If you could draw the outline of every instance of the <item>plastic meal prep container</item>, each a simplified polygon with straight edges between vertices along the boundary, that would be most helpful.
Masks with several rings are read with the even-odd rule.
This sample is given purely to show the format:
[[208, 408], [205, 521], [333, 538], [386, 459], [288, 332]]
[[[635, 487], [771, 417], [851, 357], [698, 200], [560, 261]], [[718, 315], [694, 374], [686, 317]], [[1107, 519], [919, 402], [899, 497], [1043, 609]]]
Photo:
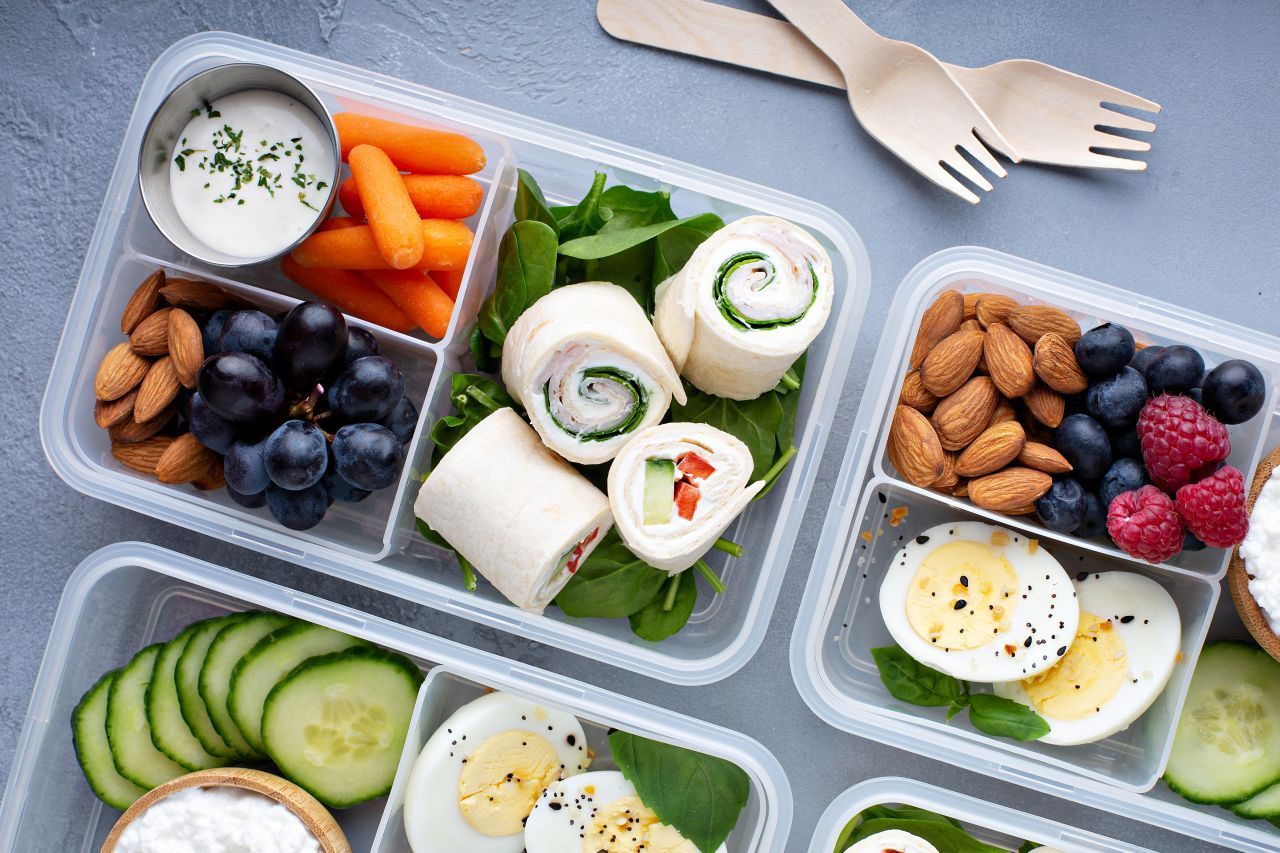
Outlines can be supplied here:
[[[1253, 361], [1266, 376], [1269, 396], [1262, 412], [1247, 424], [1232, 428], [1232, 463], [1248, 473], [1266, 451], [1280, 442], [1276, 387], [1280, 386], [1280, 340], [1063, 272], [983, 248], [954, 248], [933, 255], [910, 272], [898, 291], [834, 492], [792, 638], [791, 670], [803, 698], [822, 718], [839, 728], [948, 762], [1240, 850], [1280, 850], [1280, 831], [1263, 822], [1238, 819], [1225, 809], [1189, 804], [1160, 783], [1190, 676], [1210, 630], [1230, 552], [1217, 548], [1184, 555], [1158, 567], [1132, 560], [1109, 543], [1050, 532], [1031, 518], [996, 515], [960, 500], [911, 485], [898, 477], [885, 452], [888, 428], [920, 314], [942, 290], [1008, 293], [1023, 302], [1055, 305], [1080, 319], [1084, 328], [1109, 320], [1130, 328], [1139, 340], [1154, 344], [1185, 343], [1202, 351], [1209, 366], [1235, 356]], [[1167, 687], [1154, 705], [1127, 730], [1090, 745], [1058, 747], [985, 736], [960, 717], [948, 724], [943, 713], [898, 702], [884, 688], [868, 649], [892, 642], [879, 610], [878, 593], [887, 566], [908, 536], [948, 520], [986, 520], [1035, 539], [1056, 556], [1068, 572], [1119, 570], [1139, 572], [1159, 582], [1177, 603], [1182, 623], [1181, 658]]]
[[765, 748], [749, 737], [320, 599], [147, 544], [126, 541], [92, 553], [71, 576], [59, 606], [0, 810], [0, 850], [96, 851], [120, 814], [96, 800], [75, 761], [70, 722], [73, 707], [104, 671], [121, 666], [147, 644], [168, 639], [192, 621], [248, 608], [272, 610], [343, 631], [413, 657], [429, 673], [421, 691], [392, 796], [335, 813], [355, 850], [373, 853], [408, 853], [399, 798], [406, 774], [426, 738], [453, 709], [491, 688], [512, 692], [578, 716], [600, 758], [594, 769], [608, 769], [606, 735], [611, 726], [725, 758], [740, 766], [750, 777], [750, 796], [727, 846], [734, 853], [778, 851], [785, 844], [793, 809], [789, 784], [781, 765]]
[[[572, 651], [590, 650], [595, 658], [673, 683], [700, 684], [720, 680], [744, 665], [761, 643], [788, 562], [849, 365], [870, 287], [869, 265], [862, 243], [849, 224], [828, 208], [749, 183], [445, 94], [237, 35], [208, 32], [181, 40], [158, 58], [143, 83], [86, 257], [48, 384], [40, 418], [41, 439], [52, 466], [65, 481], [87, 494], [369, 587]], [[610, 180], [647, 190], [668, 189], [678, 216], [709, 210], [728, 221], [761, 211], [790, 219], [808, 228], [830, 253], [838, 286], [829, 323], [810, 348], [796, 428], [797, 455], [775, 490], [748, 508], [726, 535], [746, 548], [737, 561], [715, 551], [706, 557], [730, 588], [724, 596], [703, 595], [685, 630], [658, 645], [634, 638], [625, 620], [574, 620], [551, 608], [544, 616], [519, 611], [485, 583], [475, 594], [466, 592], [452, 555], [422, 539], [415, 531], [412, 503], [431, 457], [430, 424], [450, 410], [449, 376], [467, 365], [467, 338], [480, 304], [493, 285], [498, 241], [511, 221], [517, 165], [534, 174], [552, 204], [576, 202], [600, 169]], [[296, 534], [275, 524], [263, 510], [244, 510], [219, 493], [161, 485], [126, 468], [112, 459], [107, 435], [91, 419], [93, 376], [107, 349], [122, 340], [118, 322], [123, 306], [146, 272], [157, 268], [230, 286], [246, 299], [284, 310], [305, 296], [270, 264], [231, 274], [194, 263], [165, 241], [146, 216], [137, 186], [136, 151], [147, 120], [167, 91], [200, 70], [233, 61], [256, 61], [281, 68], [308, 83], [331, 111], [357, 111], [463, 132], [484, 145], [489, 163], [476, 177], [487, 188], [483, 207], [471, 221], [476, 241], [451, 324], [442, 341], [371, 329], [404, 371], [422, 414], [398, 484], [357, 505], [336, 506], [313, 530]]]
[[947, 816], [960, 822], [969, 834], [980, 841], [1012, 851], [1018, 850], [1025, 841], [1070, 853], [1151, 853], [1147, 848], [1121, 842], [1037, 816], [907, 778], [885, 777], [865, 781], [851, 787], [838, 796], [822, 814], [813, 836], [808, 853], [831, 853], [844, 827], [853, 816], [866, 809], [878, 805], [918, 807]]

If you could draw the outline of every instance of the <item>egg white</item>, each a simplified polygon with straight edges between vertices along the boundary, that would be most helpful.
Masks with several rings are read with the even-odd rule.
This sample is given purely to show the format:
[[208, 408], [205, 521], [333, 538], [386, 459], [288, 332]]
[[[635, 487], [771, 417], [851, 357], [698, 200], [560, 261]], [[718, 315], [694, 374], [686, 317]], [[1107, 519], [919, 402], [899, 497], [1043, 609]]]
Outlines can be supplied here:
[[876, 833], [861, 840], [848, 849], [845, 853], [939, 853], [938, 849], [930, 842], [912, 833], [896, 829], [891, 829]]
[[[963, 680], [986, 683], [1015, 682], [1053, 666], [1076, 634], [1079, 612], [1070, 578], [1055, 558], [1025, 534], [980, 521], [943, 523], [922, 532], [895, 555], [880, 587], [879, 600], [883, 620], [898, 645], [915, 659], [928, 666]], [[937, 548], [958, 540], [986, 543], [995, 555], [1006, 558], [1018, 581], [1018, 590], [1007, 599], [1013, 606], [1008, 628], [992, 635], [984, 644], [968, 649], [946, 649], [925, 639], [913, 628], [907, 616], [908, 592], [922, 561]], [[1007, 540], [1005, 544], [992, 544], [993, 535]]]
[[[1083, 575], [1075, 583], [1081, 610], [1109, 621], [1126, 648], [1127, 675], [1117, 692], [1094, 713], [1078, 719], [1064, 720], [1042, 715], [1050, 726], [1050, 732], [1039, 740], [1045, 744], [1072, 745], [1098, 741], [1126, 729], [1152, 705], [1168, 683], [1176, 663], [1181, 643], [1181, 623], [1177, 606], [1167, 591], [1155, 580], [1133, 572], [1110, 571]], [[996, 694], [1030, 705], [1030, 698], [1019, 681], [994, 686]]]
[[485, 836], [466, 823], [458, 804], [459, 776], [468, 755], [490, 737], [507, 730], [526, 730], [542, 737], [552, 746], [567, 776], [582, 773], [590, 763], [586, 735], [576, 717], [507, 693], [493, 691], [459, 708], [431, 735], [415, 762], [406, 788], [404, 821], [407, 838], [414, 853], [520, 853], [524, 848], [524, 835]]

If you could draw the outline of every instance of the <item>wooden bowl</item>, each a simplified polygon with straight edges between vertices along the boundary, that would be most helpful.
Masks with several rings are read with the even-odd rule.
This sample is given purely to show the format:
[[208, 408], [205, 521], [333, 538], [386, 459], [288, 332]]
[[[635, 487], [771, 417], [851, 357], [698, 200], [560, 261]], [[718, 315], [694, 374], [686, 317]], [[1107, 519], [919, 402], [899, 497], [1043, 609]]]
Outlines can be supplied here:
[[[1248, 586], [1250, 578], [1246, 565], [1237, 547], [1230, 562], [1227, 574], [1228, 586], [1235, 606], [1247, 629], [1258, 644], [1272, 657], [1280, 662], [1280, 637], [1273, 631], [1264, 613], [1251, 593]], [[1262, 489], [1280, 463], [1280, 447], [1277, 447], [1261, 460], [1255, 472], [1247, 499], [1246, 508], [1251, 513]]]
[[339, 825], [327, 809], [310, 794], [295, 784], [276, 775], [253, 769], [227, 767], [195, 772], [179, 777], [153, 789], [137, 800], [116, 822], [101, 848], [101, 853], [114, 853], [118, 840], [127, 827], [151, 805], [170, 794], [189, 788], [225, 786], [246, 789], [263, 795], [283, 805], [301, 820], [311, 834], [315, 837], [324, 853], [352, 853], [352, 849]]

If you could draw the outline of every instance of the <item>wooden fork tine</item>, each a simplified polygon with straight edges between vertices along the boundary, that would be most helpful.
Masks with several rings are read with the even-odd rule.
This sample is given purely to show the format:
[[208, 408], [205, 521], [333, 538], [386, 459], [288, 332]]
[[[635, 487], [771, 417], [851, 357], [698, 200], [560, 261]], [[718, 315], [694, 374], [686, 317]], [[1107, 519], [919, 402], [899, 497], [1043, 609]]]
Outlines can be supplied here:
[[1102, 148], [1135, 152], [1145, 152], [1150, 150], [1151, 146], [1148, 141], [1128, 138], [1100, 131], [1095, 131], [1090, 148]]
[[1159, 104], [1123, 90], [1098, 81], [1090, 80], [1097, 92], [1099, 101], [1103, 103], [1109, 103], [1153, 113], [1158, 113], [1162, 110]]
[[1007, 177], [1007, 172], [994, 156], [980, 137], [974, 131], [962, 139], [960, 146], [964, 151], [968, 153], [984, 167], [1001, 178]]
[[1101, 108], [1103, 114], [1097, 124], [1102, 126], [1121, 129], [1146, 132], [1152, 132], [1156, 130], [1156, 125], [1146, 120], [1105, 108]]
[[955, 151], [944, 160], [945, 165], [949, 166], [967, 180], [988, 192], [993, 190], [993, 184], [980, 172], [958, 151]]
[[924, 164], [911, 164], [918, 172], [941, 188], [949, 191], [972, 204], [980, 203], [980, 198], [952, 175], [943, 168], [940, 163]]
[[1143, 171], [1148, 167], [1145, 161], [1114, 156], [1090, 151], [1085, 151], [1074, 162], [1062, 164], [1087, 168], [1096, 168], [1135, 171]]

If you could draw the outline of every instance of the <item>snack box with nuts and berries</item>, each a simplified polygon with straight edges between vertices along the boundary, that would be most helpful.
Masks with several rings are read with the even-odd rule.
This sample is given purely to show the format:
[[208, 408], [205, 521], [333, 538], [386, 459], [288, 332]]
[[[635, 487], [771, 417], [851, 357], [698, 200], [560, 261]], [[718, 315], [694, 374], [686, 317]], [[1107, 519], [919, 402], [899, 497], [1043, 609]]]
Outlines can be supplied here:
[[[1246, 635], [1219, 589], [1233, 549], [1194, 542], [1190, 526], [1211, 538], [1238, 534], [1235, 516], [1201, 518], [1205, 505], [1235, 510], [1233, 468], [1248, 478], [1259, 458], [1280, 441], [1276, 391], [1280, 378], [1280, 339], [1161, 304], [1156, 300], [983, 248], [954, 248], [920, 262], [898, 291], [833, 496], [792, 640], [792, 671], [803, 698], [822, 718], [837, 727], [945, 761], [1242, 850], [1276, 849], [1280, 829], [1235, 817], [1225, 809], [1187, 803], [1161, 781], [1193, 669], [1205, 641]], [[1017, 738], [1009, 719], [992, 721], [989, 707], [976, 708], [965, 681], [944, 680], [961, 691], [953, 708], [945, 697], [891, 693], [888, 650], [913, 639], [897, 622], [921, 603], [904, 586], [888, 607], [888, 579], [914, 576], [926, 592], [928, 539], [976, 532], [1000, 549], [1033, 600], [1042, 590], [1040, 577], [1026, 577], [1046, 551], [1065, 573], [1066, 597], [1085, 604], [1096, 578], [1123, 572], [1139, 593], [1092, 604], [1117, 631], [1158, 624], [1171, 666], [1149, 706], [1074, 746]], [[1206, 375], [1127, 404], [1119, 392], [1088, 398], [1097, 377], [1075, 378], [1076, 396], [1051, 389], [1044, 376], [1061, 385], [1099, 353], [1073, 346], [1083, 334], [1109, 323], [1132, 334], [1132, 345], [1108, 328], [1102, 332], [1116, 360], [1160, 347], [1201, 357]], [[1119, 399], [1127, 420], [1103, 433], [1114, 442], [1116, 460], [1135, 460], [1133, 479], [1107, 498], [1111, 517], [1071, 516], [1069, 500], [1050, 491], [1059, 481], [1074, 480], [1087, 495], [1101, 493], [1109, 470], [1076, 447], [1058, 445], [1063, 431], [1047, 426], [1076, 414], [1100, 422]], [[1055, 635], [1063, 621], [1031, 619], [1009, 630], [1027, 629], [1026, 659], [1021, 642], [1005, 647], [1008, 658], [1032, 666], [1067, 651], [1073, 637]], [[1239, 361], [1250, 363], [1266, 385], [1261, 397], [1231, 408], [1230, 390], [1207, 382], [1217, 366]], [[934, 654], [966, 645], [953, 634], [942, 649], [923, 649], [895, 659], [910, 669], [920, 662], [964, 680], [963, 666]], [[1203, 438], [1191, 449], [1204, 457], [1188, 461], [1158, 421], [1170, 411], [1170, 396], [1182, 410], [1175, 419]], [[935, 395], [915, 383], [918, 368], [947, 340], [935, 362], [963, 363], [947, 372], [933, 363]], [[1135, 524], [1140, 542], [1186, 537], [1161, 552], [1132, 555]], [[932, 466], [921, 446], [947, 435], [943, 464]], [[970, 578], [960, 576], [955, 610], [971, 612]], [[992, 696], [986, 683], [1004, 679], [972, 676], [973, 695]], [[1176, 363], [1151, 383], [1173, 385], [1167, 374], [1191, 371]], [[1193, 500], [1203, 489], [1222, 489], [1222, 500]], [[925, 633], [946, 625], [952, 608], [930, 611], [939, 622]], [[994, 363], [1008, 350], [1022, 373]], [[992, 661], [964, 663], [990, 675]], [[939, 307], [950, 302], [953, 317], [938, 321]], [[982, 336], [977, 359], [966, 336]], [[1152, 674], [1133, 665], [1134, 684]], [[1041, 599], [1054, 615], [1055, 593]], [[1125, 503], [1139, 495], [1151, 509]]]
[[[870, 287], [869, 265], [861, 241], [846, 221], [825, 207], [735, 179], [438, 92], [237, 35], [210, 32], [181, 40], [158, 58], [143, 83], [89, 248], [48, 385], [39, 422], [43, 444], [54, 470], [73, 487], [112, 503], [447, 612], [599, 659], [674, 683], [699, 684], [724, 678], [747, 662], [763, 639], [844, 384]], [[829, 321], [809, 349], [793, 438], [798, 452], [768, 495], [752, 503], [725, 535], [745, 551], [737, 560], [717, 550], [706, 557], [728, 586], [726, 594], [702, 596], [683, 630], [659, 644], [639, 639], [624, 619], [574, 619], [551, 606], [543, 615], [517, 609], [486, 583], [471, 593], [452, 553], [423, 538], [415, 524], [413, 502], [432, 459], [431, 425], [453, 410], [449, 377], [471, 367], [469, 338], [482, 302], [494, 287], [499, 240], [512, 222], [519, 166], [535, 175], [551, 206], [576, 202], [592, 185], [596, 172], [640, 190], [667, 190], [676, 216], [710, 211], [728, 222], [752, 213], [770, 213], [804, 226], [827, 251], [837, 285]], [[275, 522], [267, 507], [241, 505], [222, 485], [217, 465], [179, 434], [188, 422], [175, 413], [190, 392], [183, 343], [195, 343], [187, 315], [206, 332], [222, 304], [250, 307], [278, 319], [311, 297], [270, 264], [232, 271], [199, 264], [176, 250], [150, 222], [138, 189], [137, 153], [147, 121], [168, 91], [200, 71], [237, 60], [275, 66], [307, 83], [330, 111], [364, 114], [455, 131], [476, 141], [487, 154], [487, 166], [472, 176], [485, 190], [480, 208], [466, 222], [475, 237], [450, 322], [442, 337], [394, 331], [351, 317], [348, 326], [366, 331], [404, 376], [404, 395], [419, 413], [404, 432], [403, 465], [396, 480], [358, 503], [339, 501], [310, 529], [295, 532]], [[160, 353], [174, 316], [175, 353]], [[136, 430], [159, 422], [163, 431], [146, 437]], [[147, 419], [127, 416], [140, 399]]]

